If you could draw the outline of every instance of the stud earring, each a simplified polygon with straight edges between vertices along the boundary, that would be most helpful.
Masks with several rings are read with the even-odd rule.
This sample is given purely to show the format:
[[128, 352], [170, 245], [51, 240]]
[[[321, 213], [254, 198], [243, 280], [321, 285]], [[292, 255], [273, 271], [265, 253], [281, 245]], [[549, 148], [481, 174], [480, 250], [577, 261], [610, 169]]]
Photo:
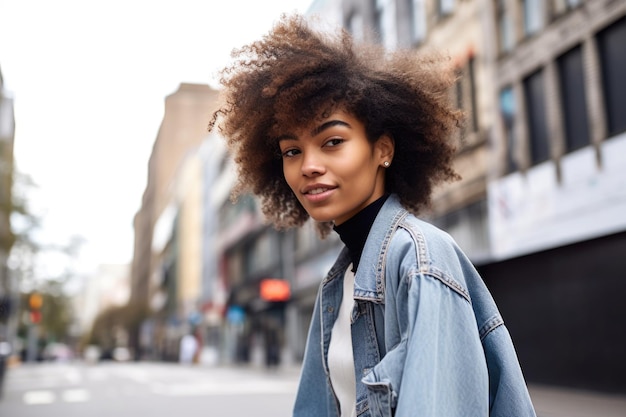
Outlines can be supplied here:
[[388, 167], [390, 166], [390, 162], [388, 161], [386, 161], [383, 163], [384, 167]]

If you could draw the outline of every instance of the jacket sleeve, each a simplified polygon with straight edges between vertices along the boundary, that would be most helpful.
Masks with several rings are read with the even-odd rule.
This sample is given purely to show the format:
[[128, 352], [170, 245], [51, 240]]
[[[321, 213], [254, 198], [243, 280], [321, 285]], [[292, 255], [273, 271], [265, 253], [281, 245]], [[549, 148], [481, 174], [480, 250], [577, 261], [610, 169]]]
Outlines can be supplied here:
[[399, 229], [390, 248], [394, 255], [387, 258], [386, 270], [385, 319], [385, 340], [388, 350], [386, 355], [363, 381], [370, 387], [368, 398], [377, 410], [372, 416], [407, 416], [449, 416], [534, 417], [535, 413], [511, 339], [492, 298], [479, 275], [448, 236], [430, 236], [427, 262], [419, 262], [414, 239]]
[[490, 417], [507, 417], [511, 415], [518, 417], [536, 417], [535, 412], [513, 344], [506, 326], [502, 324], [489, 333], [483, 340], [483, 346], [486, 354], [490, 383]]
[[315, 304], [308, 334], [297, 393], [293, 410], [293, 417], [319, 417], [327, 415], [328, 403], [330, 401], [323, 361], [321, 342], [321, 327], [319, 315], [320, 314], [319, 297], [319, 293]]
[[471, 304], [452, 289], [433, 276], [413, 270], [401, 278], [393, 302], [386, 306], [386, 324], [396, 328], [400, 339], [364, 379], [369, 388], [370, 409], [373, 416], [392, 416], [398, 417], [419, 416], [489, 416], [489, 387], [487, 367]]

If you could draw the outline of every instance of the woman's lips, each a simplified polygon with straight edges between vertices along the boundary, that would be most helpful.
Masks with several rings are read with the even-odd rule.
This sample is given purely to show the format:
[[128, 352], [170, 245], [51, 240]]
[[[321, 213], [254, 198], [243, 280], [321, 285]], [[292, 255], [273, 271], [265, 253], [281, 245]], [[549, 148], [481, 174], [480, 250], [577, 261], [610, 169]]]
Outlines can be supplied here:
[[314, 203], [318, 203], [323, 201], [329, 198], [334, 192], [336, 188], [327, 186], [316, 186], [312, 187], [308, 187], [303, 194], [304, 198], [308, 201]]

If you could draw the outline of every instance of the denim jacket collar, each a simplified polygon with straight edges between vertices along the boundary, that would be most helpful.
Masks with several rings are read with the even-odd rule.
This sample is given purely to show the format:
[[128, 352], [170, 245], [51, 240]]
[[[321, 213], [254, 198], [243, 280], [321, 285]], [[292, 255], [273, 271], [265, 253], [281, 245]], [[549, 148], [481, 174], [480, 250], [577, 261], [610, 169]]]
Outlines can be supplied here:
[[[373, 224], [365, 244], [355, 277], [354, 294], [354, 299], [366, 300], [378, 303], [383, 303], [385, 295], [385, 278], [384, 261], [386, 252], [385, 248], [389, 243], [398, 225], [408, 212], [401, 204], [397, 195], [391, 194], [379, 212]], [[376, 262], [372, 262], [375, 258]]]

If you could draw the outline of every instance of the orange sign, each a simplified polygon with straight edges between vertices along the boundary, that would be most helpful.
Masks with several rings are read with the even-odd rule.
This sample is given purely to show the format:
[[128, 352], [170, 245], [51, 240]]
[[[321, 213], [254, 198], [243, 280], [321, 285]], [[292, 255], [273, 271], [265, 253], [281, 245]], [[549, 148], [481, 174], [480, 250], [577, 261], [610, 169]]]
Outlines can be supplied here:
[[284, 280], [280, 279], [263, 279], [260, 284], [260, 294], [261, 298], [267, 301], [275, 301], [273, 302], [287, 301], [290, 297], [290, 287], [288, 282]]

